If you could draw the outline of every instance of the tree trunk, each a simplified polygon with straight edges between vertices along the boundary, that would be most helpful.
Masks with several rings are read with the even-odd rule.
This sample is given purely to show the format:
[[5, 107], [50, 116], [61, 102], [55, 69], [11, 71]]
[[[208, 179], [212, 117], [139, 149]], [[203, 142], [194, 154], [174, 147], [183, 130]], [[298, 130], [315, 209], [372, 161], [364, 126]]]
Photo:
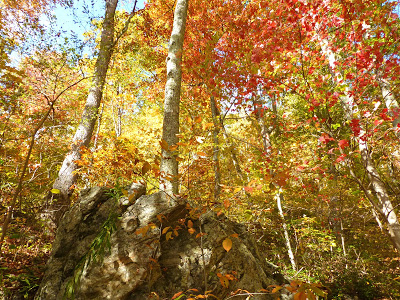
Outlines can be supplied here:
[[[268, 158], [271, 154], [271, 148], [272, 144], [271, 143], [270, 132], [265, 124], [263, 104], [260, 98], [256, 97], [253, 101], [254, 109], [258, 125], [259, 125], [259, 129], [263, 144], [264, 153]], [[282, 188], [278, 186], [276, 193], [274, 196], [279, 212], [282, 222], [282, 228], [284, 233], [285, 241], [287, 248], [288, 255], [293, 269], [297, 271], [297, 268], [293, 252], [290, 241], [289, 233], [288, 233], [286, 221], [284, 216], [281, 203], [283, 199]], [[274, 129], [277, 130], [277, 127]], [[276, 105], [275, 108], [276, 111]]]
[[219, 140], [218, 136], [220, 131], [220, 120], [219, 122], [220, 114], [216, 104], [215, 98], [212, 95], [210, 98], [210, 103], [213, 121], [214, 125], [213, 136], [213, 151], [214, 173], [214, 201], [217, 202], [219, 198], [221, 188], [220, 183], [221, 185], [221, 176], [220, 172], [219, 153], [220, 150], [219, 145]]
[[76, 171], [78, 167], [75, 161], [81, 158], [81, 147], [88, 147], [90, 142], [98, 115], [98, 111], [102, 97], [103, 89], [109, 64], [113, 49], [114, 37], [114, 19], [115, 11], [119, 0], [106, 0], [106, 10], [101, 37], [99, 54], [96, 63], [94, 73], [94, 77], [79, 125], [71, 143], [71, 150], [66, 156], [62, 164], [58, 177], [54, 183], [53, 188], [60, 191], [57, 202], [52, 208], [55, 212], [54, 216], [56, 224], [63, 213], [70, 203], [70, 196], [77, 178]]
[[97, 123], [97, 128], [95, 136], [93, 146], [93, 150], [91, 151], [96, 151], [97, 149], [97, 144], [100, 131], [102, 119], [103, 114], [104, 110], [104, 102], [103, 102], [101, 111], [100, 112]]
[[[396, 249], [400, 252], [400, 224], [386, 188], [379, 174], [371, 157], [370, 151], [368, 149], [367, 139], [363, 138], [366, 134], [365, 130], [362, 126], [359, 135], [354, 137], [359, 146], [359, 149], [364, 167], [371, 184], [371, 186], [378, 200], [379, 208], [382, 215], [387, 224], [390, 237]], [[346, 119], [349, 121], [356, 119], [360, 120], [358, 109], [357, 105], [351, 95], [349, 86], [345, 85], [344, 96], [341, 97], [342, 106], [345, 112]], [[334, 54], [330, 48], [327, 40], [322, 40], [320, 43], [323, 54], [327, 57], [335, 79], [338, 85], [343, 85], [342, 75], [336, 71], [336, 59]]]
[[282, 226], [284, 231], [284, 235], [288, 253], [293, 270], [297, 270], [297, 268], [294, 255], [292, 249], [290, 241], [289, 232], [288, 234], [287, 225], [284, 216], [281, 204], [281, 200], [283, 199], [282, 190], [282, 188], [279, 188], [275, 196], [279, 212], [282, 222]]
[[392, 122], [393, 128], [394, 129], [396, 129], [398, 124], [400, 123], [400, 108], [398, 103], [391, 90], [391, 87], [389, 82], [385, 80], [381, 80], [381, 86], [382, 96], [390, 115], [394, 118]]
[[173, 28], [170, 39], [169, 46], [168, 56], [166, 60], [167, 68], [167, 80], [165, 88], [164, 111], [162, 142], [162, 154], [160, 170], [161, 171], [160, 184], [160, 190], [165, 191], [164, 195], [168, 195], [172, 201], [179, 192], [178, 163], [176, 158], [178, 154], [177, 150], [179, 139], [177, 135], [179, 134], [179, 108], [181, 89], [181, 68], [183, 45], [186, 23], [188, 4], [188, 0], [178, 0], [175, 8]]

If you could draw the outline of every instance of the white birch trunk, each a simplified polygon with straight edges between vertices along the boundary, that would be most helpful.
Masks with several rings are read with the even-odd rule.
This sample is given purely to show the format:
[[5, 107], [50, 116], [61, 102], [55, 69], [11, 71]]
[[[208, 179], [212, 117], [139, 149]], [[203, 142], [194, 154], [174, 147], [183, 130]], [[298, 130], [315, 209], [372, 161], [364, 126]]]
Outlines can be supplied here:
[[96, 121], [98, 116], [98, 112], [101, 100], [107, 72], [113, 48], [114, 36], [114, 19], [115, 11], [119, 0], [106, 0], [106, 10], [101, 37], [99, 54], [96, 63], [94, 73], [94, 77], [83, 112], [80, 123], [78, 127], [71, 143], [71, 150], [66, 156], [62, 164], [58, 177], [54, 183], [53, 188], [60, 190], [60, 196], [57, 205], [58, 215], [56, 221], [70, 204], [70, 196], [77, 178], [76, 171], [78, 167], [75, 162], [81, 158], [80, 150], [82, 146], [88, 147], [91, 139]]
[[168, 56], [166, 60], [167, 68], [167, 80], [165, 88], [164, 110], [163, 129], [162, 139], [168, 144], [168, 147], [163, 146], [160, 170], [161, 171], [160, 184], [160, 189], [174, 201], [175, 197], [179, 192], [178, 163], [176, 158], [177, 154], [176, 148], [179, 140], [177, 135], [179, 134], [179, 108], [181, 89], [181, 68], [183, 45], [186, 23], [188, 4], [188, 0], [177, 0], [175, 9], [173, 27], [170, 39], [169, 46]]
[[297, 268], [294, 255], [292, 249], [289, 235], [286, 222], [284, 216], [281, 203], [282, 197], [283, 199], [282, 192], [282, 187], [281, 189], [280, 187], [275, 196], [276, 201], [280, 216], [282, 221], [282, 225], [284, 233], [285, 241], [287, 248], [288, 253], [291, 263], [293, 270], [297, 270]]
[[[371, 184], [372, 188], [375, 193], [379, 203], [381, 213], [387, 224], [389, 234], [394, 245], [400, 253], [400, 225], [396, 214], [385, 186], [377, 170], [371, 157], [367, 142], [365, 138], [366, 134], [365, 129], [361, 127], [359, 135], [354, 137], [359, 146], [359, 148], [364, 167]], [[345, 95], [341, 97], [341, 103], [346, 115], [347, 120], [350, 121], [353, 119], [360, 119], [357, 106], [352, 96], [351, 96], [349, 87], [343, 84], [342, 77], [340, 73], [336, 71], [335, 63], [336, 59], [334, 54], [330, 48], [327, 40], [325, 39], [320, 42], [323, 54], [328, 58], [330, 67], [334, 74], [337, 84], [345, 86]]]

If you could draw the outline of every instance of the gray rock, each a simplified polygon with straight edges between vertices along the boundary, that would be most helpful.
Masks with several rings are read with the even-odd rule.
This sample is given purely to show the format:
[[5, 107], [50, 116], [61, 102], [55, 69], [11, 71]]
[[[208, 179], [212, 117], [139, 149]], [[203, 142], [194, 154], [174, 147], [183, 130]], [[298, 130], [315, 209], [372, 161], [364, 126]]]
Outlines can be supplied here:
[[[235, 296], [234, 299], [247, 299], [246, 291], [257, 292], [251, 299], [276, 299], [277, 295], [272, 295], [265, 292], [270, 285], [277, 284], [273, 277], [276, 270], [272, 264], [268, 264], [258, 251], [255, 243], [244, 227], [212, 212], [202, 214], [196, 213], [181, 201], [172, 204], [160, 193], [145, 196], [145, 187], [134, 185], [127, 190], [134, 195], [118, 199], [112, 198], [109, 190], [96, 187], [83, 192], [78, 202], [64, 216], [58, 229], [52, 255], [47, 264], [47, 270], [35, 299], [48, 300], [63, 299], [67, 288], [77, 276], [77, 270], [82, 270], [79, 282], [74, 288], [74, 299], [112, 299], [119, 300], [148, 299], [152, 296], [161, 299], [169, 299], [175, 294], [182, 291], [188, 297], [192, 294], [209, 292], [221, 299], [226, 299], [235, 291], [242, 291], [243, 296]], [[104, 255], [100, 257], [91, 256], [92, 262], [83, 265], [82, 260], [91, 248], [93, 241], [97, 241], [104, 230], [104, 225], [111, 215], [117, 215], [115, 228], [109, 238], [110, 246], [105, 248]], [[224, 249], [223, 243], [228, 237], [232, 242], [232, 247], [229, 252]]]

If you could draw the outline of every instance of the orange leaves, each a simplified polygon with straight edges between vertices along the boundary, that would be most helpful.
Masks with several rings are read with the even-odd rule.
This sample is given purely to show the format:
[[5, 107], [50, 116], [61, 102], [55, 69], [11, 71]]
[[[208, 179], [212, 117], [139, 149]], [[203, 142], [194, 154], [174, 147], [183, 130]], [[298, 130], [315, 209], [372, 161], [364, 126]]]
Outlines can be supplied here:
[[230, 238], [226, 238], [223, 242], [222, 244], [224, 249], [228, 252], [231, 250], [232, 246], [232, 240]]
[[169, 145], [166, 141], [162, 139], [160, 142], [160, 145], [163, 150], [168, 151], [169, 151]]
[[236, 276], [236, 272], [234, 271], [232, 271], [229, 275], [229, 273], [224, 275], [220, 273], [217, 273], [218, 278], [219, 277], [221, 285], [225, 288], [228, 288], [229, 286], [229, 282], [235, 280], [237, 280]]
[[143, 176], [151, 169], [151, 165], [146, 161], [143, 163], [142, 170], [142, 176]]
[[136, 236], [137, 235], [140, 235], [145, 236], [151, 228], [152, 229], [153, 229], [157, 227], [154, 223], [149, 223], [148, 225], [140, 228], [135, 231]]
[[224, 199], [224, 200], [223, 204], [226, 209], [228, 209], [229, 208], [231, 204], [229, 199]]
[[293, 299], [298, 300], [316, 300], [318, 296], [322, 298], [326, 298], [327, 294], [322, 285], [317, 283], [308, 283], [297, 280], [293, 280], [290, 284], [282, 285], [275, 285], [269, 286], [273, 288], [271, 292], [276, 293], [283, 289], [287, 290], [293, 294]]
[[193, 222], [190, 220], [189, 219], [187, 223], [188, 231], [190, 234], [194, 234], [196, 231], [193, 227]]
[[166, 238], [167, 242], [169, 239], [173, 239], [172, 235], [172, 231], [168, 232], [167, 231]]
[[176, 226], [175, 228], [168, 226], [169, 227], [165, 227], [162, 231], [163, 236], [165, 233], [166, 239], [167, 241], [174, 238], [175, 235], [175, 237], [179, 236], [178, 230], [182, 228], [180, 226]]
[[247, 193], [252, 193], [253, 192], [253, 188], [249, 186], [245, 186], [244, 189]]
[[166, 151], [171, 152], [177, 150], [178, 146], [179, 145], [171, 145], [171, 146], [163, 139], [162, 138], [160, 142], [159, 142], [162, 149]]
[[182, 290], [181, 292], [179, 292], [175, 294], [174, 295], [171, 299], [172, 300], [178, 299], [182, 297], [178, 297], [180, 296], [184, 296], [181, 294], [183, 294]]

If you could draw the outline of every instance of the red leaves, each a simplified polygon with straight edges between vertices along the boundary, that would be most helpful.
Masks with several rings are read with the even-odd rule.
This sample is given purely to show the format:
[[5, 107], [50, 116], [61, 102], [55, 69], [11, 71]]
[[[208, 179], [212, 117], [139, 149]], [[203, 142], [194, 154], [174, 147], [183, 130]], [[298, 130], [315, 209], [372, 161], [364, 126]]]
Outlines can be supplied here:
[[336, 159], [336, 163], [340, 163], [340, 162], [344, 161], [344, 160], [347, 155], [345, 154], [343, 154]]
[[340, 140], [338, 143], [340, 148], [343, 149], [344, 149], [344, 148], [349, 146], [349, 144], [348, 140], [343, 139], [345, 140]]
[[350, 125], [351, 129], [356, 137], [359, 136], [361, 130], [360, 123], [359, 125], [360, 121], [359, 119], [352, 119], [350, 123]]
[[330, 141], [334, 141], [334, 139], [327, 134], [325, 133], [324, 133], [320, 136], [319, 141], [326, 144]]

